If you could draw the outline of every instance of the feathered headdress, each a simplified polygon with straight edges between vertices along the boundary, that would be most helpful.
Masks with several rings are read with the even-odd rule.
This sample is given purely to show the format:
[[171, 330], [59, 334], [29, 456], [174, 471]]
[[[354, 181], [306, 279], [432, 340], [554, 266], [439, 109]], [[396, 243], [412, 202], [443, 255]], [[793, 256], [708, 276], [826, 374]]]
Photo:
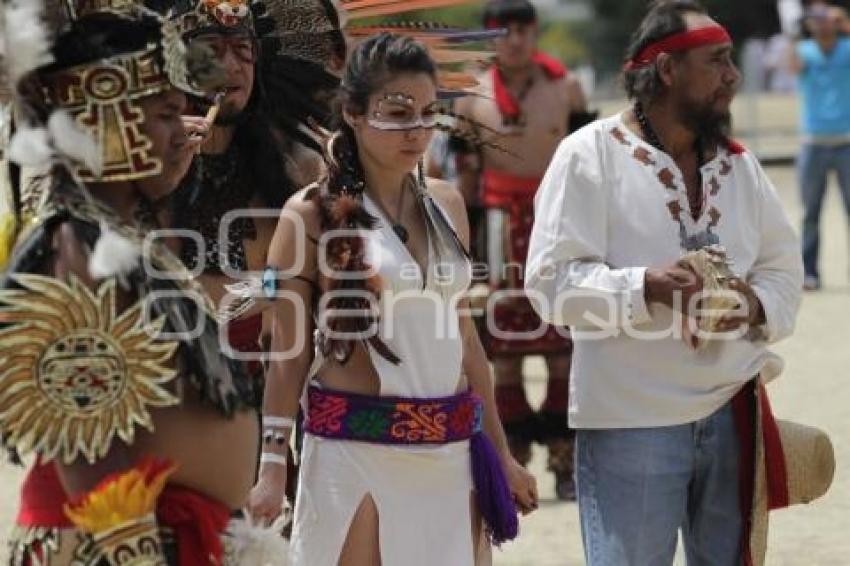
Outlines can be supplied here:
[[[10, 126], [5, 157], [9, 163], [44, 170], [55, 164], [62, 165], [80, 183], [130, 180], [159, 175], [162, 167], [159, 159], [150, 153], [151, 143], [140, 127], [145, 118], [139, 100], [174, 87], [200, 95], [217, 80], [214, 57], [186, 47], [169, 22], [134, 0], [8, 0], [0, 9], [0, 37], [5, 55], [6, 86], [13, 109], [14, 124]], [[12, 203], [11, 210], [0, 219], [0, 260], [7, 256], [20, 226], [21, 186], [11, 174], [6, 200]], [[119, 39], [125, 33], [133, 35], [126, 48], [111, 46], [105, 51], [108, 33]]]
[[[264, 109], [273, 123], [283, 131], [319, 150], [321, 146], [312, 131], [327, 129], [331, 124], [330, 100], [339, 83], [338, 73], [344, 65], [349, 45], [381, 32], [412, 36], [427, 46], [438, 67], [438, 80], [441, 98], [446, 99], [477, 93], [478, 81], [465, 68], [467, 63], [489, 61], [491, 52], [465, 47], [502, 35], [503, 29], [472, 31], [433, 23], [411, 22], [382, 25], [357, 25], [367, 18], [400, 16], [411, 11], [464, 4], [470, 0], [146, 0], [146, 4], [169, 16], [187, 40], [205, 33], [250, 33], [257, 39], [260, 52], [257, 68], [257, 78], [268, 100], [275, 101]], [[443, 127], [454, 130], [457, 122], [455, 115], [445, 114]]]
[[[5, 48], [9, 84], [16, 107], [16, 132], [9, 141], [8, 156], [20, 165], [35, 166], [61, 161], [72, 165], [78, 178], [84, 182], [130, 180], [159, 174], [162, 166], [149, 152], [150, 144], [138, 128], [145, 117], [135, 101], [175, 87], [194, 94], [201, 94], [215, 81], [214, 72], [198, 73], [197, 69], [211, 69], [197, 62], [205, 56], [187, 48], [169, 22], [133, 0], [12, 0], [3, 7], [2, 38]], [[93, 55], [89, 61], [82, 57], [72, 65], [62, 66], [54, 61], [53, 49], [72, 49], [85, 40], [85, 30], [124, 29], [118, 26], [136, 24], [146, 33], [138, 48], [105, 57]]]

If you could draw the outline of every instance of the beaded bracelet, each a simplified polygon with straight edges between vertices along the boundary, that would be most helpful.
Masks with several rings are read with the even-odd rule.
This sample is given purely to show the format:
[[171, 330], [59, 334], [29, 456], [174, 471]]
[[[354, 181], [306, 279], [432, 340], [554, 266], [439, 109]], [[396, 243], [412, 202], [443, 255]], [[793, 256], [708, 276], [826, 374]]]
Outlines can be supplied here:
[[279, 430], [273, 428], [269, 428], [263, 430], [263, 444], [270, 444], [274, 442], [279, 446], [284, 446], [287, 442], [287, 435]]
[[269, 452], [262, 452], [260, 459], [260, 463], [263, 464], [267, 463], [279, 465], [286, 467], [287, 465], [287, 461], [286, 457], [281, 455]]
[[294, 428], [296, 424], [296, 420], [291, 417], [263, 416], [263, 420], [262, 418], [264, 428]]

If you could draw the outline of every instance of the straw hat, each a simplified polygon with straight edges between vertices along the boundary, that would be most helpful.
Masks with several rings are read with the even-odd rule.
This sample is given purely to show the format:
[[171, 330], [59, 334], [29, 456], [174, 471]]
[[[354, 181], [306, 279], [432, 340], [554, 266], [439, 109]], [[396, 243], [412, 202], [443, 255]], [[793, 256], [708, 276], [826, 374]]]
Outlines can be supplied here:
[[[835, 458], [832, 443], [825, 432], [809, 426], [782, 420], [776, 420], [784, 458], [789, 505], [808, 503], [822, 496], [828, 491], [833, 479], [835, 468]], [[767, 542], [769, 503], [760, 403], [756, 403], [758, 409], [755, 462], [756, 466], [752, 518], [749, 545], [752, 566], [760, 566], [764, 565]], [[758, 394], [764, 394], [763, 388]]]

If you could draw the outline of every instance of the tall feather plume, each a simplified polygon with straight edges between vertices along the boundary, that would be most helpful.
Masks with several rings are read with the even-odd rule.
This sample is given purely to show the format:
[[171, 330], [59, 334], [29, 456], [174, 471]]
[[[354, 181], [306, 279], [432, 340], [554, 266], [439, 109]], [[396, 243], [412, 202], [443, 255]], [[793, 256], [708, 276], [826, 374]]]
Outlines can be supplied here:
[[343, 0], [339, 5], [347, 13], [349, 20], [353, 20], [377, 16], [385, 16], [426, 9], [439, 8], [468, 3], [468, 0], [347, 0]]
[[454, 126], [439, 123], [434, 127], [438, 130], [459, 138], [475, 147], [487, 147], [519, 159], [518, 155], [495, 141], [483, 137], [473, 131], [458, 128]]
[[[412, 37], [425, 45], [438, 66], [438, 90], [440, 99], [448, 100], [478, 94], [479, 83], [474, 74], [465, 69], [479, 63], [490, 62], [493, 52], [477, 47], [465, 48], [464, 46], [485, 42], [504, 35], [505, 30], [468, 30], [447, 25], [439, 22], [413, 21], [374, 25], [349, 25], [365, 18], [377, 16], [395, 16], [421, 9], [467, 4], [471, 0], [266, 0], [255, 4], [255, 13], [268, 31], [260, 35], [265, 40], [272, 37], [279, 60], [291, 58], [303, 60], [323, 68], [332, 68], [342, 32], [350, 40], [356, 42], [378, 33], [385, 32]], [[489, 147], [509, 153], [497, 142], [498, 134], [490, 128], [474, 128], [486, 136], [464, 132], [461, 136], [478, 146]], [[449, 123], [439, 127], [453, 133], [469, 128], [458, 128], [457, 123], [467, 120], [448, 112]], [[278, 73], [264, 73], [267, 84], [274, 85]], [[283, 77], [287, 83], [297, 79], [297, 75], [293, 77]]]
[[448, 118], [453, 119], [456, 123], [460, 123], [471, 126], [481, 131], [486, 131], [495, 135], [499, 135], [499, 131], [483, 123], [476, 120], [455, 112], [449, 109], [441, 109], [440, 114]]
[[439, 41], [440, 44], [446, 44], [485, 41], [504, 36], [504, 30], [500, 29], [486, 30], [468, 30], [438, 22], [422, 21], [403, 21], [377, 25], [347, 27], [346, 32], [350, 37], [365, 38], [383, 32], [387, 32], [411, 36], [420, 41], [425, 42]]
[[6, 63], [11, 84], [16, 85], [20, 79], [30, 72], [53, 61], [50, 51], [49, 33], [44, 24], [43, 15], [43, 5], [41, 0], [9, 0], [3, 9], [4, 24], [3, 37], [5, 45]]

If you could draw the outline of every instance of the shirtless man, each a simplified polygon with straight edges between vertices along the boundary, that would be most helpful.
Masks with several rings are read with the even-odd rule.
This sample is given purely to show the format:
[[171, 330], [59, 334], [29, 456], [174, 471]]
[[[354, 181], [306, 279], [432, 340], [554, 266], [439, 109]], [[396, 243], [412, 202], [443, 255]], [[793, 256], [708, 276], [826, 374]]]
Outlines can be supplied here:
[[[497, 62], [479, 78], [485, 96], [463, 98], [458, 105], [457, 112], [472, 119], [479, 129], [476, 135], [486, 138], [489, 128], [499, 133], [498, 144], [508, 151], [487, 147], [458, 156], [459, 186], [469, 202], [479, 201], [487, 210], [487, 250], [477, 252], [489, 265], [491, 286], [496, 290], [508, 291], [507, 295], [494, 302], [482, 339], [495, 368], [498, 407], [515, 455], [521, 463], [530, 460], [530, 443], [535, 439], [549, 446], [549, 468], [556, 474], [558, 498], [569, 500], [574, 497], [572, 474], [572, 438], [566, 426], [568, 383], [572, 345], [566, 329], [546, 328], [523, 297], [516, 295], [521, 288], [529, 236], [533, 221], [533, 199], [542, 177], [559, 142], [569, 133], [592, 118], [586, 111], [586, 100], [579, 83], [559, 62], [537, 50], [538, 27], [535, 9], [528, 0], [491, 0], [483, 11], [485, 28], [507, 28], [507, 36], [496, 41]], [[524, 355], [545, 354], [549, 377], [546, 397], [538, 416], [530, 407], [524, 391], [522, 365]], [[506, 338], [504, 334], [538, 330], [545, 327], [545, 334], [537, 339]], [[491, 332], [493, 325], [501, 332]]]
[[[242, 507], [254, 478], [259, 441], [256, 398], [242, 367], [221, 355], [212, 302], [162, 240], [144, 243], [146, 234], [164, 226], [155, 211], [185, 175], [195, 151], [181, 120], [188, 99], [182, 90], [195, 81], [179, 81], [165, 69], [186, 66], [164, 44], [161, 19], [120, 2], [76, 5], [73, 20], [61, 26], [52, 46], [53, 63], [31, 70], [40, 89], [28, 88], [27, 75], [16, 85], [21, 109], [39, 107], [50, 124], [65, 120], [63, 127], [50, 126], [57, 152], [46, 176], [32, 181], [43, 185], [35, 210], [18, 210], [22, 231], [1, 282], [0, 403], [3, 407], [0, 430], [5, 446], [23, 456], [35, 453], [36, 461], [23, 485], [17, 522], [20, 536], [10, 542], [12, 563], [64, 566], [74, 559], [86, 564], [172, 564], [222, 563], [221, 536], [233, 512]], [[34, 167], [31, 145], [18, 152], [13, 138], [8, 157]], [[115, 119], [92, 123], [77, 118], [112, 115]], [[37, 38], [40, 18], [36, 8], [31, 33]]]
[[[281, 206], [294, 192], [316, 180], [323, 168], [319, 145], [306, 133], [303, 124], [309, 118], [321, 124], [322, 103], [308, 99], [306, 92], [293, 92], [286, 77], [270, 76], [270, 60], [275, 58], [275, 72], [283, 74], [291, 71], [281, 64], [281, 53], [266, 44], [254, 15], [247, 5], [235, 11], [224, 1], [218, 3], [201, 0], [179, 0], [170, 15], [179, 25], [186, 42], [203, 44], [216, 54], [226, 75], [216, 110], [206, 116], [186, 117], [187, 127], [202, 139], [198, 171], [188, 184], [196, 183], [195, 190], [182, 190], [177, 198], [175, 225], [200, 235], [203, 253], [195, 239], [186, 240], [182, 257], [189, 268], [201, 270], [199, 280], [217, 304], [231, 301], [226, 286], [243, 280], [249, 272], [262, 272]], [[230, 347], [246, 354], [250, 371], [260, 380], [263, 318], [260, 313], [229, 322], [228, 329]], [[336, 84], [336, 80], [322, 66], [299, 62], [300, 82], [315, 80], [318, 91]], [[227, 239], [221, 241], [220, 228], [227, 223]]]

